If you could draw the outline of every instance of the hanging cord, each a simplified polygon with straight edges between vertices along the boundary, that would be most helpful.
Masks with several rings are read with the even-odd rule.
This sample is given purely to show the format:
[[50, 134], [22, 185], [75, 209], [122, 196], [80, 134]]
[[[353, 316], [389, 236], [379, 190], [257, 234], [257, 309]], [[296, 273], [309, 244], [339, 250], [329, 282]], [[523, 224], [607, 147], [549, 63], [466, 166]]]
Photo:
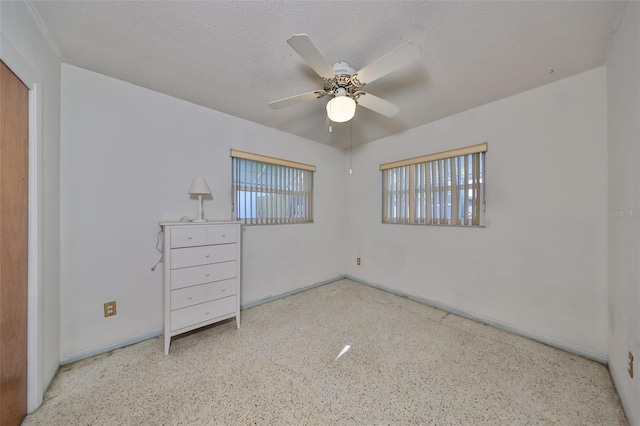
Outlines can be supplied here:
[[163, 232], [161, 227], [161, 229], [157, 235], [156, 250], [158, 251], [162, 254], [160, 259], [158, 261], [151, 269], [152, 273], [156, 269], [159, 264], [164, 262], [164, 247]]
[[352, 174], [352, 126], [353, 120], [351, 120], [350, 123], [350, 132], [349, 151], [349, 163], [350, 169], [349, 173]]

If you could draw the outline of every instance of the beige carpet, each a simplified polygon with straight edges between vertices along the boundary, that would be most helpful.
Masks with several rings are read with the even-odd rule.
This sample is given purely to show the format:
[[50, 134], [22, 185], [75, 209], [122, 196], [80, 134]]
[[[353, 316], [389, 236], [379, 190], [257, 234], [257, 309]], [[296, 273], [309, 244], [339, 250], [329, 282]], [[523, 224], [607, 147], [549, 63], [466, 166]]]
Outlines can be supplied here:
[[[314, 425], [432, 424], [439, 425], [627, 425], [607, 369], [599, 363], [357, 283], [343, 280], [243, 311], [241, 330], [231, 321], [174, 339], [168, 356], [163, 355], [163, 342], [161, 337], [61, 367], [40, 409], [25, 419], [24, 425]], [[336, 356], [347, 343], [353, 348], [336, 361]]]

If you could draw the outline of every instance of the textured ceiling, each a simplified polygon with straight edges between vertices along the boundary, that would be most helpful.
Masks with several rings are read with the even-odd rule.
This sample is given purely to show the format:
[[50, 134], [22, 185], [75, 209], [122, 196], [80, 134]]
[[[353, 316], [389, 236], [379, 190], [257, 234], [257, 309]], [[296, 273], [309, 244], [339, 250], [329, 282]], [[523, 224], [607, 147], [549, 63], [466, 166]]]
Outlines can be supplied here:
[[[396, 133], [602, 65], [611, 39], [625, 4], [621, 2], [573, 1], [502, 2], [498, 1], [453, 2], [355, 1], [224, 1], [99, 1], [30, 1], [58, 47], [65, 62], [315, 141], [343, 148], [348, 147], [350, 129], [354, 146]], [[329, 134], [325, 112], [326, 97], [277, 110], [268, 107], [270, 101], [322, 88], [322, 81], [286, 43], [287, 37], [306, 32], [329, 62], [346, 61], [358, 70], [408, 40], [412, 40], [422, 49], [419, 60], [368, 85], [366, 91], [399, 105], [401, 113], [390, 119], [360, 107], [352, 122], [335, 125]]]

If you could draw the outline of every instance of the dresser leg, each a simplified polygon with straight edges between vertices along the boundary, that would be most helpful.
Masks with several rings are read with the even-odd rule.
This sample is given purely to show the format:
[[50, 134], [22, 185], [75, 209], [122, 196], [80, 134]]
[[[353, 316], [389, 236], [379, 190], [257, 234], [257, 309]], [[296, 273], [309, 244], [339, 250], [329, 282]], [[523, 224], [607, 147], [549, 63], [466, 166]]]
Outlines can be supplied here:
[[239, 312], [236, 316], [237, 329], [241, 328], [240, 327], [240, 316]]
[[171, 338], [169, 335], [165, 334], [164, 338], [165, 342], [165, 347], [164, 351], [165, 355], [168, 355], [170, 343], [171, 342]]

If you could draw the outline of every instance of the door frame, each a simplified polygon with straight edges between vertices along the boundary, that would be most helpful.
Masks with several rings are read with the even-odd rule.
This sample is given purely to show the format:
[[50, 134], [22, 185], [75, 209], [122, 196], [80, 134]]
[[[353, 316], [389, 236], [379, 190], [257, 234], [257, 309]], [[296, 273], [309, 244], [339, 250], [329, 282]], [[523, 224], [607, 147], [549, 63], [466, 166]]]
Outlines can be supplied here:
[[27, 334], [27, 413], [35, 411], [43, 401], [44, 390], [43, 319], [43, 308], [44, 304], [42, 299], [44, 282], [43, 263], [43, 157], [42, 153], [43, 149], [42, 131], [43, 127], [42, 110], [42, 79], [7, 38], [0, 32], [0, 58], [29, 89], [29, 147], [28, 174], [29, 178], [28, 211], [28, 290], [27, 315], [28, 319]]

